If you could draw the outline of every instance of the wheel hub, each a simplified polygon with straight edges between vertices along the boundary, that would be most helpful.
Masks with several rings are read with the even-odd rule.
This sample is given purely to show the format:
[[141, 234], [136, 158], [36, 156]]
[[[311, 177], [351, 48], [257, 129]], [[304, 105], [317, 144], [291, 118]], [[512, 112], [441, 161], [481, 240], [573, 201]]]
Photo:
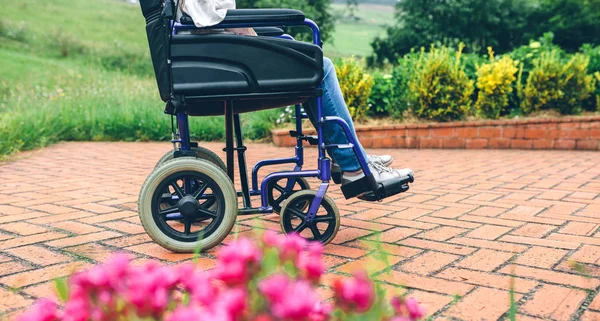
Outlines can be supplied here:
[[178, 208], [181, 214], [181, 215], [188, 216], [192, 216], [196, 214], [197, 213], [199, 208], [199, 204], [197, 200], [192, 196], [188, 195], [189, 196], [184, 196], [178, 203]]

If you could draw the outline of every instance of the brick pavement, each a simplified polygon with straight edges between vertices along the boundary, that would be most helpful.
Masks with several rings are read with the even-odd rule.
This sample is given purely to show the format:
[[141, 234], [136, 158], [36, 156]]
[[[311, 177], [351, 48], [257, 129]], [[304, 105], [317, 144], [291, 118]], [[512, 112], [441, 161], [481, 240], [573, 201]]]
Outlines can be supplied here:
[[[325, 279], [328, 283], [335, 274], [351, 273], [355, 268], [367, 265], [371, 271], [379, 272], [387, 267], [368, 255], [377, 230], [394, 269], [377, 277], [390, 289], [403, 286], [427, 305], [435, 320], [503, 320], [507, 314], [510, 283], [513, 276], [520, 320], [600, 320], [600, 215], [600, 154], [593, 152], [422, 150], [382, 150], [373, 152], [394, 154], [397, 165], [406, 164], [415, 169], [417, 181], [409, 192], [377, 204], [344, 199], [336, 186], [328, 194], [335, 199], [343, 216], [341, 229], [336, 239], [326, 249], [329, 272]], [[10, 316], [40, 296], [52, 295], [51, 279], [100, 261], [116, 251], [127, 251], [139, 260], [158, 259], [169, 264], [190, 259], [190, 255], [169, 253], [153, 243], [145, 234], [137, 218], [136, 203], [140, 186], [158, 159], [169, 147], [169, 143], [63, 143], [43, 150], [24, 153], [13, 161], [0, 164], [0, 312]], [[258, 226], [279, 230], [277, 215], [239, 217], [239, 231], [242, 235], [250, 235], [253, 227]], [[251, 164], [258, 160], [292, 153], [292, 149], [250, 143], [248, 156]], [[203, 255], [199, 262], [205, 269], [213, 266], [214, 250]], [[223, 147], [220, 143], [203, 144], [216, 152]], [[309, 149], [307, 159], [314, 163], [315, 149]], [[325, 288], [322, 295], [327, 298], [331, 293]]]

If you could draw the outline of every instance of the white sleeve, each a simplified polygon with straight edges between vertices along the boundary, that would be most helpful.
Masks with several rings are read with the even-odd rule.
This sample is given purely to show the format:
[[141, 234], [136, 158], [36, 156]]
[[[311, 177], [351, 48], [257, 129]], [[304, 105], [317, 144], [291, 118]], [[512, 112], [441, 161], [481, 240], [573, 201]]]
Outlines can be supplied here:
[[225, 18], [228, 9], [235, 9], [235, 0], [185, 0], [183, 11], [187, 13], [192, 19], [197, 27], [203, 27], [215, 25], [221, 22]]

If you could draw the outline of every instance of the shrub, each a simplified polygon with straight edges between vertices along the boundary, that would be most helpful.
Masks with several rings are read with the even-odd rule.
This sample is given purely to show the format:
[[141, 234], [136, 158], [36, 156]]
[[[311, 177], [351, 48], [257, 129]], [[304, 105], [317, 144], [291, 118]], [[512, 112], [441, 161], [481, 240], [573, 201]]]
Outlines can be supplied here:
[[391, 100], [392, 90], [392, 74], [384, 74], [379, 72], [375, 72], [373, 76], [374, 84], [368, 101], [369, 107], [369, 111], [373, 114], [384, 115], [388, 113]]
[[583, 108], [588, 111], [600, 111], [600, 50], [600, 46], [593, 47], [590, 45], [585, 45], [581, 48], [580, 52], [590, 58], [590, 62], [588, 66], [588, 73], [593, 74], [596, 78], [596, 85], [594, 94], [585, 101], [583, 105]]
[[422, 50], [414, 67], [408, 86], [410, 91], [409, 100], [416, 115], [422, 118], [439, 121], [447, 121], [460, 119], [469, 111], [472, 102], [470, 97], [474, 89], [473, 81], [469, 80], [460, 63], [463, 45], [460, 45], [454, 56], [448, 47], [437, 48], [432, 47], [429, 53]]
[[509, 103], [509, 97], [513, 90], [512, 85], [516, 78], [515, 75], [518, 70], [516, 66], [517, 62], [513, 61], [510, 57], [505, 56], [498, 60], [494, 60], [494, 53], [491, 48], [488, 48], [490, 58], [490, 62], [477, 68], [477, 87], [479, 90], [477, 100], [475, 105], [475, 109], [478, 115], [488, 118], [496, 119], [501, 115], [506, 114], [506, 109]]
[[553, 109], [558, 111], [563, 114], [579, 114], [582, 110], [582, 104], [590, 95], [594, 91], [595, 81], [593, 76], [587, 74], [587, 67], [589, 63], [589, 58], [581, 54], [575, 54], [566, 62], [559, 58], [557, 51], [553, 51], [549, 53], [542, 53], [539, 59], [534, 62], [534, 66], [527, 79], [527, 83], [524, 90], [524, 94], [523, 110], [527, 113], [542, 110]]
[[369, 110], [368, 102], [374, 82], [372, 77], [365, 72], [364, 62], [351, 57], [343, 59], [337, 61], [336, 66], [336, 72], [339, 80], [340, 86], [348, 108], [353, 119], [357, 121], [361, 121], [365, 119]]
[[68, 283], [57, 282], [60, 297], [66, 300], [63, 311], [59, 309], [57, 303], [46, 299], [38, 302], [28, 311], [17, 317], [17, 321], [104, 320], [157, 320], [178, 321], [182, 320], [267, 321], [278, 320], [282, 321], [373, 320], [410, 321], [421, 319], [424, 315], [424, 310], [415, 299], [396, 296], [389, 303], [384, 300], [385, 291], [372, 281], [364, 271], [355, 273], [353, 277], [333, 280], [334, 303], [325, 303], [320, 300], [317, 290], [321, 276], [326, 268], [322, 257], [323, 245], [316, 243], [309, 244], [302, 238], [293, 234], [287, 238], [268, 231], [259, 245], [247, 239], [237, 239], [219, 251], [216, 268], [210, 271], [201, 270], [190, 262], [175, 266], [161, 266], [154, 260], [139, 266], [132, 264], [127, 256], [119, 255], [100, 265], [71, 277]]

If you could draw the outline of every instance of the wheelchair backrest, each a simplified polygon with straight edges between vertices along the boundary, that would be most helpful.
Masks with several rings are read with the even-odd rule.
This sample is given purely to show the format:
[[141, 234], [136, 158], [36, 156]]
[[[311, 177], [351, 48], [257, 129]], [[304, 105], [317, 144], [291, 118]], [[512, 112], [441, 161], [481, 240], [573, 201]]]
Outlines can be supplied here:
[[171, 93], [170, 76], [170, 71], [167, 62], [169, 54], [169, 37], [170, 29], [167, 21], [161, 15], [163, 8], [163, 0], [139, 0], [141, 8], [146, 21], [146, 31], [149, 44], [150, 52], [161, 99], [166, 102], [169, 98]]

